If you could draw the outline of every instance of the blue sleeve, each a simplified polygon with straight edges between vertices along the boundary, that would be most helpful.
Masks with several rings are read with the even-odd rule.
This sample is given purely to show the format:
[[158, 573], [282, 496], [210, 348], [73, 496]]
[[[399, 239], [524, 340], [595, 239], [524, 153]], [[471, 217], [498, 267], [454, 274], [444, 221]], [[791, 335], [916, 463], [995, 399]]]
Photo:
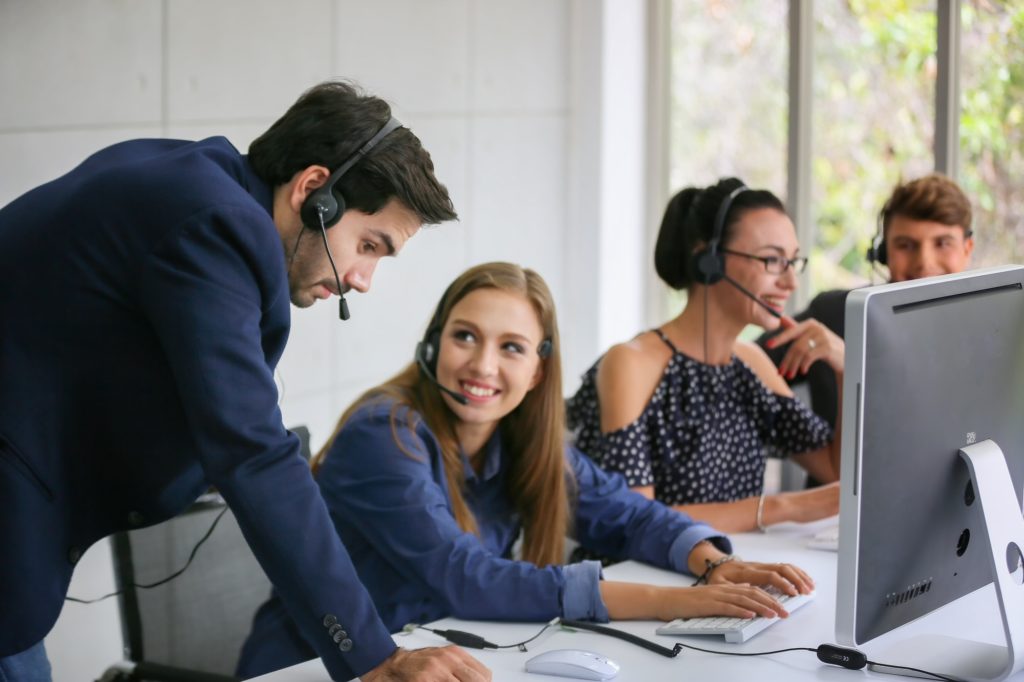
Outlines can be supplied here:
[[567, 619], [574, 620], [592, 620], [606, 623], [609, 619], [607, 609], [600, 594], [601, 564], [597, 561], [584, 561], [565, 566], [563, 570], [566, 582], [563, 616]]
[[575, 448], [570, 447], [568, 451], [577, 484], [576, 529], [577, 540], [586, 548], [614, 558], [635, 560], [681, 572], [688, 572], [687, 559], [695, 544], [709, 539], [724, 552], [731, 552], [731, 544], [727, 537], [707, 525], [630, 490], [621, 475], [605, 473]]
[[[358, 411], [342, 429], [318, 473], [318, 480], [335, 521], [355, 525], [371, 547], [406, 580], [419, 586], [442, 602], [453, 616], [469, 619], [541, 621], [564, 615], [585, 616], [566, 610], [567, 578], [560, 566], [539, 568], [528, 562], [505, 559], [487, 550], [474, 535], [459, 529], [449, 502], [439, 446], [422, 422], [413, 430], [403, 426], [407, 412], [400, 412], [398, 433], [406, 452], [396, 443], [391, 426], [389, 406], [373, 406]], [[574, 583], [589, 582], [596, 591], [597, 574], [573, 576]]]
[[[265, 312], [287, 307], [281, 246], [267, 214], [254, 208], [226, 206], [193, 216], [159, 245], [140, 266], [139, 286], [145, 314], [162, 342], [204, 473], [229, 503], [248, 542], [304, 636], [317, 651], [334, 680], [347, 680], [376, 667], [396, 649], [337, 534], [307, 466], [298, 455], [298, 441], [284, 430], [264, 336]], [[334, 642], [327, 626], [335, 618], [350, 635], [345, 645]], [[279, 319], [286, 335], [287, 310]]]

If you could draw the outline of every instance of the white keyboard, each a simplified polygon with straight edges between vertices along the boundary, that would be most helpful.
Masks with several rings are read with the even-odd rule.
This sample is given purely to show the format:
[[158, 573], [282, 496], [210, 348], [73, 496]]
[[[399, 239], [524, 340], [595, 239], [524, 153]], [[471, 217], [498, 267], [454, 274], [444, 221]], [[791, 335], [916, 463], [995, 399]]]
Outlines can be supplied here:
[[807, 543], [808, 548], [838, 552], [839, 544], [839, 528], [837, 524], [824, 529], [815, 534]]
[[[726, 641], [732, 643], [743, 643], [766, 628], [783, 619], [758, 617], [745, 619], [729, 617], [702, 617], [674, 620], [656, 629], [657, 634], [677, 636], [702, 635], [724, 635]], [[791, 613], [814, 599], [815, 593], [791, 596], [781, 592], [773, 587], [769, 587], [765, 590], [778, 600]]]

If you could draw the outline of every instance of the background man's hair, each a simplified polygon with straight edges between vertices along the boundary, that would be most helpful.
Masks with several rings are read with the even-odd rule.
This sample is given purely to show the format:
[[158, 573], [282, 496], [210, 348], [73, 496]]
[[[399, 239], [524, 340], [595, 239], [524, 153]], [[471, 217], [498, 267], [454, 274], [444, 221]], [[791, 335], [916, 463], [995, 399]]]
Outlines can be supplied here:
[[887, 228], [893, 216], [900, 215], [914, 220], [929, 221], [951, 226], [958, 226], [964, 229], [965, 235], [971, 233], [972, 212], [970, 202], [957, 184], [948, 177], [937, 173], [928, 175], [906, 183], [897, 185], [884, 207], [882, 214], [883, 230]]

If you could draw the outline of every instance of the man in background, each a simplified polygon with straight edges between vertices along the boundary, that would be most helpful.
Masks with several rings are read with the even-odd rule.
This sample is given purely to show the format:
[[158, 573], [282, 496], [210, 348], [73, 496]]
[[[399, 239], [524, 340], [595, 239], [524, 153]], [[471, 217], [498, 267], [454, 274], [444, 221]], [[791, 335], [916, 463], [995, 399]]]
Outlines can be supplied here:
[[[967, 268], [974, 245], [971, 226], [972, 214], [969, 200], [954, 181], [940, 174], [931, 174], [903, 184], [897, 185], [880, 211], [878, 231], [867, 254], [872, 266], [887, 266], [891, 283], [933, 276], [960, 272]], [[800, 375], [791, 380], [791, 384], [807, 381], [813, 410], [835, 427], [837, 415], [838, 393], [835, 373], [824, 363], [819, 362], [812, 365], [806, 375]], [[798, 321], [813, 318], [823, 323], [839, 336], [844, 337], [845, 305], [848, 290], [831, 290], [817, 295], [805, 310], [794, 317]], [[766, 333], [757, 340], [778, 365], [790, 346], [769, 347], [768, 342], [775, 333]]]

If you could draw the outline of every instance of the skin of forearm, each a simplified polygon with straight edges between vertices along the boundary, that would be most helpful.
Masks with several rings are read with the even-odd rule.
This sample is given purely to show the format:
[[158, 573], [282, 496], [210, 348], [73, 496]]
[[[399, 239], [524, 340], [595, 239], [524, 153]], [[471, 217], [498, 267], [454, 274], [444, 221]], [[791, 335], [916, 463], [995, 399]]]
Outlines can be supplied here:
[[[733, 502], [721, 503], [707, 503], [673, 506], [675, 510], [685, 513], [696, 520], [702, 521], [724, 533], [734, 533], [756, 530], [756, 514], [759, 497], [751, 497]], [[794, 507], [798, 504], [806, 505], [806, 501], [799, 497], [800, 493], [786, 494], [766, 495], [761, 518], [763, 525], [767, 526], [784, 522], [806, 520], [801, 512], [805, 507]], [[698, 576], [703, 570], [703, 561], [695, 572]]]
[[609, 614], [609, 618], [613, 620], [648, 619], [656, 619], [665, 620], [665, 615], [662, 611], [666, 600], [661, 596], [664, 589], [651, 585], [633, 583], [600, 581], [600, 589], [601, 597]]
[[713, 543], [707, 540], [703, 540], [695, 545], [691, 550], [687, 558], [687, 562], [690, 573], [696, 576], [702, 575], [706, 569], [707, 562], [713, 562], [719, 559], [725, 555], [722, 551], [717, 548]]
[[[682, 613], [679, 599], [682, 592], [677, 588], [658, 587], [654, 585], [643, 585], [639, 583], [620, 583], [600, 581], [601, 598], [608, 611], [608, 617], [613, 621], [670, 621]], [[716, 557], [723, 554], [712, 546]]]
[[781, 495], [766, 496], [764, 509], [762, 515], [762, 521], [765, 526], [787, 521], [792, 520], [793, 513], [790, 508], [789, 499]]
[[[672, 606], [674, 589], [644, 584], [609, 581], [601, 581], [598, 588], [611, 620], [638, 619], [654, 619], [668, 620], [677, 616]], [[696, 543], [687, 558], [688, 568], [692, 575], [702, 575], [706, 569], [707, 562], [713, 562], [723, 557], [724, 553], [711, 542], [706, 540]]]
[[756, 529], [756, 511], [759, 497], [751, 497], [731, 502], [721, 502], [678, 505], [672, 506], [675, 510], [684, 513], [697, 520], [707, 523], [717, 530], [727, 533], [745, 532]]

